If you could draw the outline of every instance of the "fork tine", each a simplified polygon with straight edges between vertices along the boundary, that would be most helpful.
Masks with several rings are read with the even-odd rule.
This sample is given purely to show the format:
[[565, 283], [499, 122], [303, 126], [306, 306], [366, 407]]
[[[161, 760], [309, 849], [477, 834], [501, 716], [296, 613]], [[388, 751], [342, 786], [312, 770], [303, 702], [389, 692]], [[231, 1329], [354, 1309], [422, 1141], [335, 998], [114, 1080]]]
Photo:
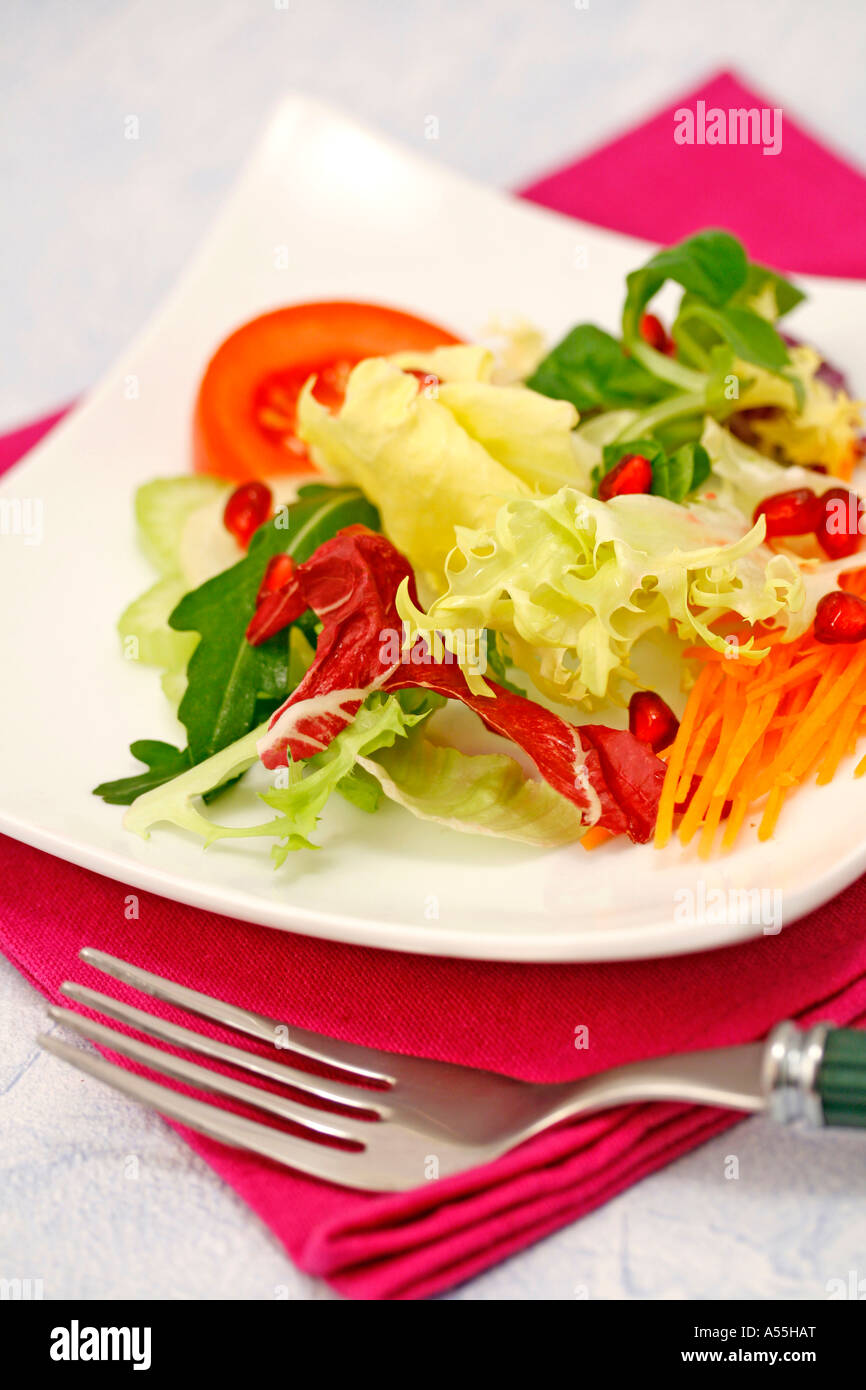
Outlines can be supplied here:
[[371, 1112], [380, 1118], [385, 1118], [391, 1112], [377, 1099], [386, 1093], [360, 1089], [343, 1082], [310, 1075], [285, 1064], [243, 1050], [175, 1024], [71, 981], [61, 984], [61, 993], [83, 1005], [160, 1040], [231, 1064], [282, 1083], [323, 1100], [330, 1101]]
[[364, 1153], [345, 1151], [311, 1142], [187, 1096], [128, 1071], [101, 1057], [49, 1035], [40, 1034], [37, 1041], [48, 1051], [127, 1096], [192, 1129], [220, 1142], [250, 1151], [307, 1174], [339, 1185], [370, 1190], [383, 1190], [370, 1181]]
[[[285, 1097], [248, 1084], [131, 1038], [63, 1007], [49, 1005], [48, 1012], [53, 1019], [80, 1035], [175, 1079], [218, 1094], [223, 1094], [279, 1116], [314, 1132], [328, 1137], [364, 1142], [370, 1121], [359, 1121], [346, 1117], [332, 1117], [326, 1112], [295, 1103]], [[338, 1119], [336, 1124], [325, 1124], [325, 1117]]]
[[391, 1069], [399, 1060], [387, 1053], [325, 1037], [310, 1031], [285, 1024], [175, 983], [94, 948], [85, 947], [78, 953], [81, 959], [98, 970], [151, 996], [173, 1004], [269, 1043], [279, 1036], [278, 1029], [285, 1030], [288, 1036], [287, 1049], [370, 1080], [395, 1084]]

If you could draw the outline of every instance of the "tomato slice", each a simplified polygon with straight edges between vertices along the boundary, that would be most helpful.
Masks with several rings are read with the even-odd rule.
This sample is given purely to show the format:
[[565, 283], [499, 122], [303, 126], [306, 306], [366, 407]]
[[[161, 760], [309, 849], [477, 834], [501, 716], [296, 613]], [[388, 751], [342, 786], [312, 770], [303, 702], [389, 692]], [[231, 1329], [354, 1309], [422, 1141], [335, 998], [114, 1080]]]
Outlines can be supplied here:
[[194, 413], [193, 469], [241, 481], [283, 473], [304, 472], [312, 468], [305, 446], [295, 433], [297, 399], [304, 384], [311, 374], [317, 374], [316, 398], [335, 410], [342, 401], [349, 372], [357, 362], [368, 356], [386, 356], [404, 350], [426, 351], [461, 341], [446, 330], [407, 313], [372, 304], [335, 301], [294, 305], [269, 312], [241, 326], [222, 343], [210, 361], [200, 385]]

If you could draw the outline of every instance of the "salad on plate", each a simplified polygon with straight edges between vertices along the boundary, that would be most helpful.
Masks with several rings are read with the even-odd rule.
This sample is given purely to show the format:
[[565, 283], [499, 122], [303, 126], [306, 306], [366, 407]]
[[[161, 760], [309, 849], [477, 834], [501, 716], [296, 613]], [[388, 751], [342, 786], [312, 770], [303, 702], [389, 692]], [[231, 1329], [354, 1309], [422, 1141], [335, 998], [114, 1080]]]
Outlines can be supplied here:
[[[837, 367], [779, 325], [804, 296], [786, 277], [753, 262], [731, 234], [709, 229], [661, 251], [628, 276], [619, 334], [581, 323], [546, 353], [539, 334], [521, 323], [494, 349], [392, 308], [354, 303], [303, 304], [276, 310], [243, 325], [218, 348], [202, 379], [193, 417], [193, 472], [144, 484], [134, 503], [140, 542], [155, 571], [153, 586], [128, 606], [118, 623], [124, 654], [156, 669], [183, 733], [176, 743], [141, 737], [130, 746], [139, 769], [94, 789], [107, 803], [126, 806], [125, 827], [143, 836], [165, 824], [213, 842], [231, 837], [271, 841], [275, 863], [316, 845], [317, 823], [335, 794], [369, 815], [387, 802], [458, 831], [500, 836], [535, 846], [696, 843], [702, 856], [729, 850], [742, 834], [772, 835], [788, 799], [806, 782], [829, 783], [866, 731], [866, 555], [861, 555], [861, 407]], [[666, 327], [652, 304], [660, 290], [676, 305]]]

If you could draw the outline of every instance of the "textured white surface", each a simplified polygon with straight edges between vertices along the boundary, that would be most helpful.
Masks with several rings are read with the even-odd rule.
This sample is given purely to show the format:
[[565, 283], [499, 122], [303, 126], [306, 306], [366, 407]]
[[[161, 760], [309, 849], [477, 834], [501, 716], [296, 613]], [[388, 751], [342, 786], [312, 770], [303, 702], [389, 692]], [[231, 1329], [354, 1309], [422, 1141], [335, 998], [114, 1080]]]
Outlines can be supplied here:
[[[164, 293], [207, 225], [268, 109], [288, 85], [334, 101], [434, 158], [491, 182], [514, 185], [616, 130], [721, 63], [735, 66], [841, 148], [866, 161], [862, 59], [864, 20], [859, 0], [833, 0], [831, 5], [731, 0], [723, 7], [686, 0], [542, 0], [438, 0], [323, 0], [183, 0], [81, 0], [74, 5], [7, 0], [0, 71], [3, 94], [0, 170], [8, 215], [0, 232], [4, 298], [0, 427], [72, 395], [102, 373]], [[32, 1042], [44, 1016], [41, 1001], [4, 961], [0, 964], [0, 1276], [42, 1278], [46, 1297], [328, 1298], [327, 1289], [297, 1273], [258, 1221], [163, 1124], [39, 1053]], [[454, 1298], [825, 1297], [827, 1280], [864, 1276], [861, 1211], [866, 1190], [866, 1148], [859, 1134], [797, 1139], [752, 1120], [626, 1193], [604, 1209], [454, 1292]], [[140, 140], [124, 139], [124, 120], [139, 117]], [[425, 140], [425, 118], [439, 117], [439, 141]], [[739, 1179], [725, 1178], [726, 1155], [739, 1157]]]

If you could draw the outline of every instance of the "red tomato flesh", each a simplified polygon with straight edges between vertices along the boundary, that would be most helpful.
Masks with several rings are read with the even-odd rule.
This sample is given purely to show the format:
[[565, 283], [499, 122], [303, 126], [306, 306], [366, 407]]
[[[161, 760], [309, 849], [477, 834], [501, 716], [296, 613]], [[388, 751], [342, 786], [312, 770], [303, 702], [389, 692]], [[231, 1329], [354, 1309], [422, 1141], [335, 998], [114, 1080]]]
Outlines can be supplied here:
[[193, 432], [193, 464], [195, 471], [213, 474], [242, 482], [274, 475], [309, 471], [312, 467], [304, 444], [295, 433], [298, 394], [308, 378], [316, 374], [315, 397], [332, 410], [340, 407], [351, 368], [364, 357], [389, 355], [406, 350], [425, 352], [461, 341], [449, 331], [407, 313], [372, 304], [333, 301], [290, 306], [267, 313], [239, 327], [218, 347], [202, 378], [195, 406]]

